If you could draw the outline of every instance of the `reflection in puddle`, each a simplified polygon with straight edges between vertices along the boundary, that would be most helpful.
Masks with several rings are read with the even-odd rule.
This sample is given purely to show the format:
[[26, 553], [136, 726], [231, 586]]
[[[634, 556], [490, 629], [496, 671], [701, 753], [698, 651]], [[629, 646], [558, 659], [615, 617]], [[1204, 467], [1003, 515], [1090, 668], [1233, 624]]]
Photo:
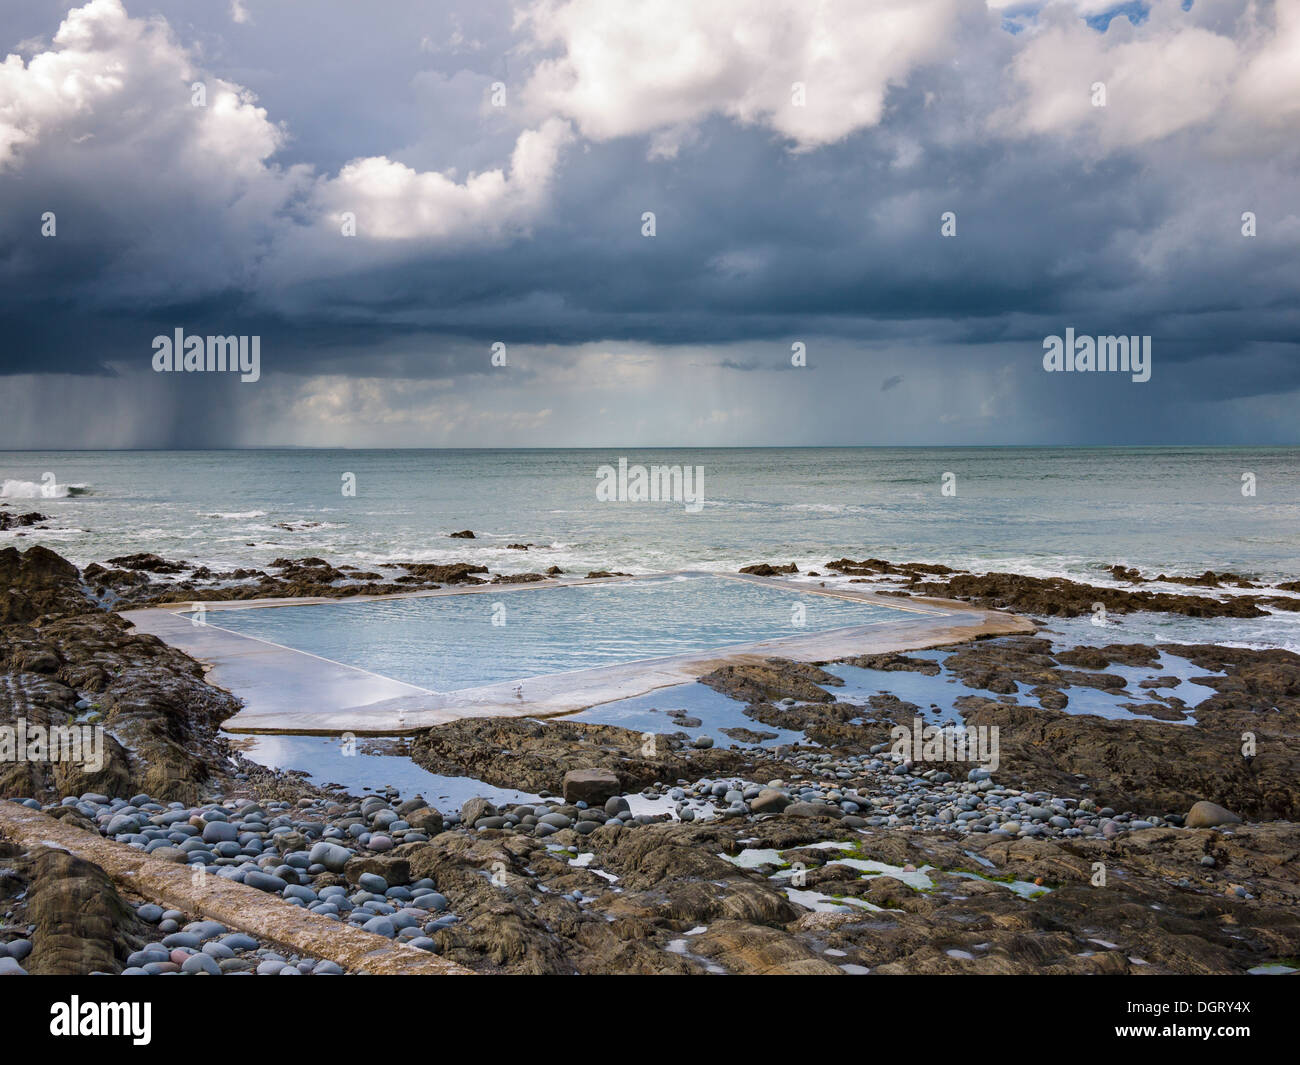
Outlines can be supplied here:
[[[1069, 701], [1063, 712], [1074, 715], [1092, 715], [1115, 720], [1160, 720], [1125, 709], [1125, 704], [1156, 702], [1156, 694], [1180, 698], [1189, 710], [1216, 694], [1214, 689], [1194, 682], [1192, 678], [1215, 675], [1170, 652], [1162, 652], [1154, 667], [1133, 667], [1114, 663], [1105, 671], [1125, 679], [1125, 689], [1109, 690], [1074, 685], [1061, 688]], [[824, 668], [845, 681], [845, 686], [829, 689], [842, 701], [866, 704], [871, 695], [886, 692], [920, 708], [915, 712], [928, 724], [963, 723], [961, 711], [954, 706], [955, 698], [972, 695], [997, 700], [1003, 693], [968, 686], [943, 665], [948, 652], [938, 650], [909, 653], [909, 657], [939, 663], [941, 672], [931, 677], [919, 672], [874, 670], [836, 663]], [[1031, 693], [1032, 685], [1016, 682], [1015, 699], [1032, 706], [1039, 703]], [[1152, 689], [1140, 687], [1142, 681], [1160, 677], [1176, 677], [1177, 683], [1167, 688]], [[1167, 723], [1186, 725], [1196, 724], [1191, 712], [1185, 718]]]
[[531, 793], [498, 787], [467, 777], [450, 777], [430, 773], [403, 755], [367, 753], [368, 749], [382, 748], [383, 743], [360, 740], [350, 749], [339, 737], [240, 734], [226, 737], [250, 759], [274, 769], [304, 771], [310, 782], [318, 786], [338, 784], [347, 792], [358, 794], [394, 787], [403, 801], [419, 794], [431, 805], [446, 813], [458, 811], [469, 798], [483, 797], [497, 805], [539, 802], [539, 797]]

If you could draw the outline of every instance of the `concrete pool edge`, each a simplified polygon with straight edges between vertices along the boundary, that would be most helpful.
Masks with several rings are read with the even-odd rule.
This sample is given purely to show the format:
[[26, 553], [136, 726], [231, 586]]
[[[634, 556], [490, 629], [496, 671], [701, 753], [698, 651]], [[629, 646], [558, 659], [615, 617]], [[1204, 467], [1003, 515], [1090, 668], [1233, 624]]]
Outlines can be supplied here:
[[[120, 611], [122, 618], [206, 664], [208, 682], [234, 693], [245, 707], [222, 725], [230, 733], [305, 735], [398, 735], [468, 717], [554, 717], [693, 681], [721, 665], [759, 661], [772, 655], [819, 664], [857, 655], [932, 648], [997, 635], [1029, 634], [1037, 630], [1029, 619], [953, 601], [918, 597], [905, 600], [862, 589], [826, 588], [775, 578], [697, 571], [619, 577], [449, 588], [379, 596], [228, 601], [203, 601], [205, 624], [198, 625], [181, 611], [194, 605], [190, 602]], [[900, 620], [838, 628], [631, 662], [512, 680], [453, 692], [436, 692], [348, 665], [221, 628], [212, 615], [228, 610], [358, 602], [451, 595], [514, 593], [568, 586], [587, 586], [681, 575], [724, 577], [769, 586], [786, 593], [820, 595], [862, 602], [899, 612]]]

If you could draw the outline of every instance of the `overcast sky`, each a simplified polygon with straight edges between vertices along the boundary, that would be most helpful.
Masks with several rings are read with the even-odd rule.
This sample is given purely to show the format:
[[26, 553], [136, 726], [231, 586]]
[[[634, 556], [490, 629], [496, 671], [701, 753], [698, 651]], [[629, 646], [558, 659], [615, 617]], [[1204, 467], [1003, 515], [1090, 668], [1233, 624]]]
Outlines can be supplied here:
[[[1300, 0], [1018, 4], [992, 0], [478, 0], [450, 2], [96, 0], [79, 8], [43, 0], [0, 1], [0, 409], [0, 447], [409, 446], [1114, 443], [1295, 443], [1300, 436]], [[1081, 335], [1151, 335], [1152, 379], [1044, 372], [1043, 339], [1070, 327]], [[261, 337], [261, 379], [152, 371], [154, 336], [186, 333]]]

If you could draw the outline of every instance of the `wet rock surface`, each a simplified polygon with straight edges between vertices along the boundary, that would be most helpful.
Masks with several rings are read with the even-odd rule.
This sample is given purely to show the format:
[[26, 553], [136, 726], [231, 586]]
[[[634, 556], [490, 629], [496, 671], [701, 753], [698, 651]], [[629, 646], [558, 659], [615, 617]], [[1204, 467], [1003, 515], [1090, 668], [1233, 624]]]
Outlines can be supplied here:
[[[1147, 580], [1135, 569], [1113, 566], [1108, 574], [1113, 580], [1128, 582], [1129, 587], [1096, 586], [1060, 577], [1043, 578], [1011, 573], [964, 573], [942, 565], [891, 562], [875, 558], [858, 561], [843, 558], [827, 563], [827, 570], [863, 583], [893, 582], [892, 593], [960, 600], [989, 608], [1042, 617], [1076, 617], [1091, 614], [1099, 603], [1108, 613], [1123, 614], [1138, 611], [1162, 612], [1200, 618], [1219, 617], [1258, 618], [1278, 609], [1292, 611], [1300, 609], [1300, 599], [1267, 594], [1187, 594], [1139, 587], [1144, 583], [1169, 583], [1226, 592], [1230, 589], [1270, 588], [1247, 581], [1238, 575], [1208, 571], [1197, 577], [1168, 577], [1163, 574]], [[1295, 582], [1276, 584], [1275, 591], [1296, 591]]]
[[[683, 710], [667, 712], [670, 731], [650, 733], [576, 720], [468, 719], [422, 731], [410, 740], [410, 757], [428, 771], [530, 792], [540, 798], [505, 806], [482, 797], [443, 811], [393, 791], [353, 798], [260, 766], [225, 748], [218, 726], [239, 704], [204, 681], [201, 666], [99, 608], [104, 588], [160, 596], [164, 577], [218, 582], [224, 578], [139, 555], [83, 575], [50, 551], [0, 551], [0, 721], [101, 723], [107, 731], [102, 768], [35, 762], [0, 763], [0, 792], [127, 847], [257, 888], [290, 906], [443, 956], [480, 972], [593, 973], [1238, 973], [1268, 965], [1300, 968], [1299, 825], [1300, 657], [1285, 651], [1159, 644], [1065, 647], [1044, 635], [969, 642], [935, 655], [867, 655], [846, 663], [882, 678], [871, 690], [852, 689], [830, 668], [775, 659], [724, 666], [701, 680], [736, 701], [753, 725], [691, 737], [702, 721]], [[9, 970], [292, 975], [333, 973], [330, 965], [121, 893], [96, 867], [44, 847], [22, 852], [0, 839], [0, 965]], [[891, 729], [925, 714], [999, 728], [998, 768], [893, 753]], [[378, 579], [316, 559], [284, 560], [271, 584], [254, 574], [240, 587], [309, 589]], [[956, 580], [945, 568], [842, 561], [827, 568], [848, 575], [898, 578], [906, 591]], [[943, 708], [910, 701], [891, 689], [890, 676], [953, 685]], [[1083, 693], [1111, 696], [1131, 711], [1121, 720], [1070, 712]], [[484, 579], [467, 567], [406, 570], [411, 584]], [[1183, 702], [1184, 681], [1160, 674], [1168, 654], [1185, 659], [1204, 698]], [[779, 727], [801, 740], [767, 747]], [[75, 948], [56, 930], [76, 927]], [[211, 586], [214, 596], [254, 594]], [[1137, 683], [1122, 670], [1152, 672]]]
[[[1016, 683], [1038, 685], [1035, 691], [1056, 692], [1068, 685], [1122, 690], [1125, 678], [1100, 671], [1113, 664], [1154, 666], [1162, 650], [1183, 657], [1208, 673], [1194, 682], [1217, 693], [1195, 706], [1196, 726], [1170, 728], [1157, 721], [1110, 720], [976, 695], [960, 700], [967, 725], [999, 725], [1005, 764], [1036, 787], [1069, 787], [1069, 780], [1085, 781], [1099, 799], [1121, 808], [1183, 809], [1209, 795], [1230, 808], [1258, 819], [1300, 817], [1300, 745], [1294, 741], [1300, 726], [1300, 656], [1280, 649], [1257, 650], [1196, 645], [1112, 645], [1053, 653], [1048, 640], [1016, 638], [969, 644], [949, 655], [944, 663], [970, 687], [1014, 691]], [[1161, 703], [1147, 703], [1147, 717], [1164, 707], [1177, 720], [1189, 708], [1172, 694]], [[1132, 709], [1143, 712], [1136, 697]]]
[[79, 586], [80, 575], [74, 566], [52, 551], [37, 545], [23, 552], [11, 547], [0, 550], [0, 625], [30, 622], [43, 615], [86, 609], [85, 597]]
[[47, 516], [38, 512], [16, 513], [7, 509], [0, 509], [0, 531], [9, 531], [15, 529], [33, 527], [50, 520]]
[[[1300, 845], [1300, 828], [1289, 823], [1195, 830], [1165, 826], [1131, 831], [1118, 838], [1047, 839], [852, 828], [830, 817], [784, 815], [603, 827], [583, 836], [571, 828], [540, 838], [498, 829], [452, 830], [373, 854], [343, 825], [383, 823], [396, 809], [374, 797], [353, 805], [308, 800], [264, 810], [239, 800], [183, 813], [218, 824], [223, 814], [257, 830], [270, 844], [257, 872], [234, 860], [212, 875], [231, 875], [314, 911], [420, 947], [482, 972], [547, 973], [961, 973], [1235, 973], [1300, 955], [1300, 875], [1291, 859]], [[125, 967], [132, 972], [237, 973], [325, 972], [314, 959], [294, 959], [224, 928], [144, 905], [121, 918], [131, 924]]]
[[692, 749], [681, 734], [657, 734], [652, 737], [624, 728], [558, 719], [545, 722], [528, 719], [467, 719], [432, 728], [417, 735], [412, 742], [411, 759], [432, 773], [451, 776], [470, 776], [487, 783], [537, 793], [562, 793], [564, 774], [570, 770], [605, 770], [617, 776], [624, 791], [636, 791], [659, 780], [736, 771], [753, 760], [741, 751]]
[[[483, 582], [489, 568], [472, 563], [412, 563], [384, 568], [384, 572], [361, 570], [348, 565], [337, 567], [318, 557], [275, 559], [268, 571], [247, 569], [214, 572], [206, 567], [144, 555], [112, 559], [108, 565], [91, 564], [83, 571], [88, 586], [99, 601], [116, 608], [208, 601], [240, 601], [263, 598], [346, 598], [365, 595], [384, 595]], [[160, 579], [174, 574], [175, 580]]]
[[737, 700], [748, 702], [770, 701], [787, 698], [812, 702], [834, 702], [834, 695], [824, 690], [821, 685], [837, 686], [843, 683], [841, 679], [814, 665], [793, 662], [779, 658], [771, 658], [764, 664], [726, 665], [700, 678], [701, 682]]
[[0, 911], [6, 911], [0, 927], [0, 957], [8, 956], [31, 975], [67, 975], [121, 972], [130, 947], [139, 941], [145, 928], [101, 868], [55, 848], [39, 847], [26, 852], [0, 841], [0, 865], [8, 866], [8, 883], [0, 881]]

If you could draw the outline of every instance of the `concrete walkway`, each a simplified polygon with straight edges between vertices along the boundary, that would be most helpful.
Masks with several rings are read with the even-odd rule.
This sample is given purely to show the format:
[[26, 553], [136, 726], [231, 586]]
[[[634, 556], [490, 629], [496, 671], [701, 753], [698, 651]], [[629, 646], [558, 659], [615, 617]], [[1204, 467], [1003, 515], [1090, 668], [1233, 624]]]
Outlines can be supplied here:
[[468, 717], [561, 715], [694, 680], [722, 665], [779, 656], [805, 662], [826, 662], [857, 655], [921, 649], [961, 642], [980, 636], [1032, 633], [1035, 627], [1025, 618], [945, 600], [893, 597], [858, 589], [822, 588], [803, 583], [748, 575], [712, 574], [765, 585], [796, 595], [825, 595], [890, 609], [899, 619], [595, 668], [559, 673], [450, 692], [437, 692], [222, 628], [221, 612], [295, 605], [353, 603], [373, 600], [483, 594], [543, 594], [550, 588], [663, 577], [659, 573], [642, 578], [555, 581], [517, 586], [490, 585], [373, 597], [285, 599], [203, 603], [204, 624], [194, 624], [188, 605], [122, 611], [121, 617], [209, 665], [208, 680], [242, 698], [245, 708], [223, 725], [228, 732], [254, 733], [394, 735]]

